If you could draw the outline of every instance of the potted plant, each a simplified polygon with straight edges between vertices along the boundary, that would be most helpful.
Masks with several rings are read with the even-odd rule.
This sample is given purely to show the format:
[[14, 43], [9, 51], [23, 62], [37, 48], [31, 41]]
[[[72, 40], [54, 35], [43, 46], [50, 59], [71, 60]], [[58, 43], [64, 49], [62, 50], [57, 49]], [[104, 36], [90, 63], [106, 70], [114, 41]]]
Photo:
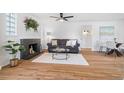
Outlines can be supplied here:
[[19, 51], [25, 51], [25, 47], [22, 45], [13, 41], [6, 41], [9, 43], [3, 47], [6, 49], [4, 50], [9, 51], [9, 54], [12, 55], [12, 59], [10, 59], [10, 66], [13, 67], [18, 65], [18, 61], [17, 54]]
[[26, 29], [27, 30], [31, 29], [30, 28], [34, 30], [35, 31], [37, 31], [37, 29], [39, 25], [37, 21], [31, 18], [26, 18], [24, 21]]

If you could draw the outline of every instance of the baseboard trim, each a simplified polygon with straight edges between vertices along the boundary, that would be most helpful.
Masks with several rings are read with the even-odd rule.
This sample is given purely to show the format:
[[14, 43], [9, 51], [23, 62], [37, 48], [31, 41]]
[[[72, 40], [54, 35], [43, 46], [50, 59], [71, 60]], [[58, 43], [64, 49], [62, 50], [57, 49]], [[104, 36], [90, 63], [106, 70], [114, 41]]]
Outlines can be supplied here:
[[81, 50], [93, 51], [92, 50], [91, 48], [81, 48]]
[[48, 49], [43, 49], [43, 52], [48, 52]]
[[0, 66], [0, 70], [2, 70], [2, 66]]

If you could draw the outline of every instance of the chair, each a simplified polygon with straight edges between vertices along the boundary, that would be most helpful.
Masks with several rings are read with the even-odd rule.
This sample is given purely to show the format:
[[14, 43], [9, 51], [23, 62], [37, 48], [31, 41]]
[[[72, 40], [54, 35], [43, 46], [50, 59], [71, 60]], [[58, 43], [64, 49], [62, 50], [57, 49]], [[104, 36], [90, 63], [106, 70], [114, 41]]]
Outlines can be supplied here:
[[122, 56], [121, 52], [120, 51], [118, 46], [117, 48], [117, 44], [120, 44], [115, 42], [109, 41], [106, 42], [107, 46], [106, 54], [108, 54], [109, 55], [114, 53], [116, 58], [117, 55], [118, 57]]
[[116, 47], [116, 46], [115, 42], [111, 41], [107, 41], [106, 44], [106, 50], [105, 55], [108, 54], [112, 54], [114, 51], [111, 53], [110, 53], [112, 49], [115, 49]]
[[99, 48], [99, 52], [104, 52], [106, 49], [106, 43], [101, 41], [100, 40], [98, 44]]
[[120, 53], [124, 55], [124, 43], [119, 46], [119, 51], [122, 52]]

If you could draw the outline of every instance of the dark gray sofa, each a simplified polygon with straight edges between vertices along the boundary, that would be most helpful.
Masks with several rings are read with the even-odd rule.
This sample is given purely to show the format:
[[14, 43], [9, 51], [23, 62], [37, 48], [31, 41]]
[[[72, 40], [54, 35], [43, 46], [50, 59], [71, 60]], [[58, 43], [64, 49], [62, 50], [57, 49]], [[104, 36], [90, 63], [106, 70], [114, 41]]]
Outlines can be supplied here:
[[[51, 52], [56, 52], [54, 51], [52, 50], [58, 47], [61, 48], [65, 48], [69, 50], [68, 53], [79, 53], [79, 49], [80, 43], [79, 45], [78, 40], [74, 39], [51, 39], [53, 40], [57, 40], [57, 46], [52, 46], [52, 43], [47, 43], [48, 48], [48, 52], [53, 53]], [[76, 40], [76, 45], [72, 47], [73, 46], [66, 46], [66, 42], [69, 40]]]

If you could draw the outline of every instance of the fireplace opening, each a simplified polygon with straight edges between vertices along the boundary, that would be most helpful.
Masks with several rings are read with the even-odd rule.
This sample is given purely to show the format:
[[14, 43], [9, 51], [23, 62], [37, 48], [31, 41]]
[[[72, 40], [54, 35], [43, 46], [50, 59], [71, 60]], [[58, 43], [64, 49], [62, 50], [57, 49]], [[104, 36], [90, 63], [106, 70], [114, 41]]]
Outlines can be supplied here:
[[38, 52], [38, 44], [34, 43], [36, 44], [29, 44], [29, 54], [36, 54], [34, 53]]
[[20, 39], [20, 42], [23, 46], [24, 44], [25, 50], [26, 51], [21, 51], [20, 54], [20, 58], [23, 59], [29, 59], [34, 57], [39, 54], [40, 54], [41, 48], [41, 40], [39, 39]]

